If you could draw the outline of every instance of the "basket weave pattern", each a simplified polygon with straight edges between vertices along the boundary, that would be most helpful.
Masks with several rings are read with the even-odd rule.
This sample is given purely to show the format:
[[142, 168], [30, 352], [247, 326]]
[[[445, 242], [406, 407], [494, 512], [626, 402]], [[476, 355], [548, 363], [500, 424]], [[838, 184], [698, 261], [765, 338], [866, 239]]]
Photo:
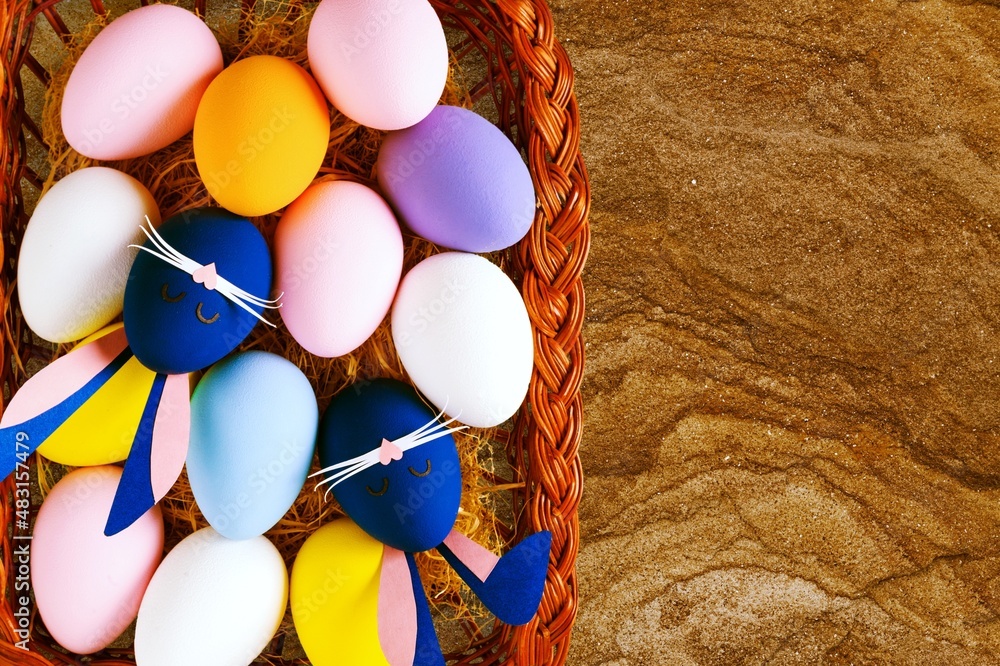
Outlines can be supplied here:
[[[554, 36], [552, 15], [543, 0], [430, 0], [445, 26], [465, 35], [453, 50], [459, 61], [471, 56], [485, 62], [486, 74], [470, 91], [473, 98], [488, 98], [495, 104], [500, 126], [526, 154], [540, 206], [529, 235], [513, 249], [513, 267], [533, 325], [535, 346], [534, 367], [526, 406], [517, 414], [508, 447], [511, 465], [528, 483], [512, 491], [517, 524], [510, 526], [514, 537], [550, 529], [554, 539], [545, 592], [536, 618], [524, 627], [501, 626], [452, 663], [510, 663], [526, 666], [566, 663], [577, 602], [575, 567], [579, 538], [577, 513], [582, 487], [582, 472], [578, 452], [582, 421], [580, 388], [584, 354], [581, 333], [585, 303], [581, 275], [589, 244], [589, 184], [579, 149], [579, 119], [569, 58]], [[33, 76], [47, 84], [47, 72], [28, 52], [36, 21], [44, 17], [64, 40], [70, 33], [57, 12], [58, 0], [0, 0], [0, 167], [0, 224], [3, 232], [0, 298], [4, 306], [3, 335], [0, 339], [0, 384], [13, 392], [22, 378], [13, 357], [24, 363], [35, 353], [14, 296], [14, 261], [27, 219], [22, 194], [24, 184], [39, 190], [43, 180], [27, 166], [26, 135], [43, 141], [36, 123], [24, 113], [23, 77]], [[78, 663], [37, 640], [29, 653], [17, 648], [16, 590], [14, 479], [0, 483], [0, 515], [5, 529], [0, 534], [0, 588], [0, 663], [49, 665]], [[101, 0], [89, 0], [96, 15], [106, 12]], [[131, 664], [128, 660], [102, 659], [93, 664]], [[204, 16], [206, 0], [195, 0], [195, 11]], [[253, 0], [243, 0], [243, 12], [253, 11]], [[49, 660], [38, 653], [40, 647], [53, 657]]]

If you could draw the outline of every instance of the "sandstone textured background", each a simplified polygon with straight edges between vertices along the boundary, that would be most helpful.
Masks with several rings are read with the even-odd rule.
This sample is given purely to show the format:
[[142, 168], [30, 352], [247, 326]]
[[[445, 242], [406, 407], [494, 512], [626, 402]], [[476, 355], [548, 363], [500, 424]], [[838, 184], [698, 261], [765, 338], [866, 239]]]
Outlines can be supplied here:
[[574, 62], [584, 126], [584, 151], [594, 187], [593, 247], [586, 275], [588, 301], [584, 504], [579, 568], [581, 603], [571, 664], [627, 666], [645, 664], [1000, 664], [1000, 53], [1000, 2], [786, 1], [717, 1], [554, 0], [555, 24]]

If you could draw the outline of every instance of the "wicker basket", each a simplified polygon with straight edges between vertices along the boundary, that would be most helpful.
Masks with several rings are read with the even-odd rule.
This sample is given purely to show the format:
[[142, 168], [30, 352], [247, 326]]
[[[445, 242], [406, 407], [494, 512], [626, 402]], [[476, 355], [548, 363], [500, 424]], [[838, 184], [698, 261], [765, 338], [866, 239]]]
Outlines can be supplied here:
[[[578, 450], [582, 419], [580, 388], [584, 355], [581, 337], [584, 303], [581, 273], [589, 245], [589, 183], [579, 151], [579, 127], [572, 69], [565, 51], [554, 38], [552, 17], [544, 0], [430, 0], [445, 25], [465, 36], [453, 50], [460, 62], [477, 63], [467, 69], [485, 73], [471, 91], [472, 97], [495, 107], [500, 126], [527, 156], [540, 206], [530, 233], [512, 252], [512, 276], [519, 282], [535, 332], [535, 366], [526, 407], [519, 412], [507, 449], [511, 465], [528, 480], [526, 487], [512, 490], [517, 524], [509, 526], [513, 537], [547, 529], [554, 534], [546, 590], [537, 616], [529, 625], [513, 628], [501, 625], [468, 652], [450, 661], [463, 664], [513, 663], [528, 666], [566, 663], [577, 598], [575, 563], [579, 540], [577, 511], [583, 485]], [[0, 0], [0, 32], [2, 72], [0, 95], [0, 204], [4, 260], [0, 274], [0, 297], [4, 305], [4, 333], [0, 341], [0, 378], [6, 391], [15, 391], [21, 379], [12, 360], [15, 354], [23, 362], [34, 353], [13, 293], [14, 263], [25, 224], [24, 187], [39, 189], [43, 180], [27, 166], [26, 135], [42, 140], [36, 123], [24, 113], [23, 77], [34, 76], [47, 84], [46, 70], [28, 53], [36, 20], [44, 16], [64, 40], [69, 32], [57, 12], [58, 0]], [[0, 485], [0, 514], [3, 518], [0, 617], [0, 662], [12, 664], [77, 664], [81, 662], [32, 639], [30, 653], [16, 647], [18, 622], [17, 579], [16, 537], [27, 532], [15, 523], [15, 485], [12, 477]], [[92, 664], [130, 664], [126, 659], [96, 659]], [[105, 13], [102, 0], [90, 0], [94, 13]], [[195, 0], [195, 10], [204, 16], [206, 0]], [[253, 11], [254, 0], [243, 0], [242, 12]], [[41, 647], [51, 658], [38, 654]]]

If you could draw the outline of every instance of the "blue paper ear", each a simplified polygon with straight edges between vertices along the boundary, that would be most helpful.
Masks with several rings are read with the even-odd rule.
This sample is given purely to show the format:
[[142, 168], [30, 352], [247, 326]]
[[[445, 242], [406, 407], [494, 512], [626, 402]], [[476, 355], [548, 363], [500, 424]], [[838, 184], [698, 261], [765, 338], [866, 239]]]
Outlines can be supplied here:
[[[400, 458], [385, 465], [377, 463], [333, 487], [333, 493], [347, 515], [371, 536], [394, 548], [407, 552], [419, 552], [438, 546], [450, 532], [457, 517], [461, 494], [461, 470], [454, 438], [449, 434], [404, 452]], [[344, 389], [331, 403], [320, 424], [318, 446], [321, 466], [325, 468], [379, 448], [383, 438], [391, 441], [418, 430], [434, 419], [435, 413], [426, 406], [411, 386], [394, 380], [380, 379]]]
[[[180, 374], [204, 369], [232, 352], [252, 331], [258, 320], [217, 291], [209, 289], [186, 272], [153, 255], [140, 251], [130, 271], [124, 299], [124, 321], [127, 338], [134, 354], [143, 365], [159, 373]], [[175, 215], [158, 227], [159, 235], [178, 252], [205, 266], [214, 264], [216, 273], [243, 290], [264, 299], [268, 298], [272, 275], [271, 259], [266, 241], [254, 225], [245, 219], [219, 208], [199, 208]], [[147, 241], [143, 247], [154, 249], [152, 241]], [[263, 309], [253, 304], [252, 310], [260, 313]]]

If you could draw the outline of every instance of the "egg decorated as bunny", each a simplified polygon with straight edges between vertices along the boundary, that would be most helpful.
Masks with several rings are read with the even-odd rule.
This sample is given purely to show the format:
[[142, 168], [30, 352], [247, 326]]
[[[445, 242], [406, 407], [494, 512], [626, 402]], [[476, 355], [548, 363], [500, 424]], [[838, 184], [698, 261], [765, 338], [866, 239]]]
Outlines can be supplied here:
[[[239, 345], [258, 321], [263, 306], [249, 301], [240, 303], [225, 296], [218, 288], [221, 279], [259, 297], [269, 292], [271, 283], [271, 259], [266, 241], [254, 225], [244, 218], [219, 208], [200, 208], [173, 215], [158, 230], [158, 235], [173, 251], [160, 251], [156, 238], [149, 238], [133, 264], [125, 292], [124, 319], [127, 338], [134, 354], [145, 366], [158, 372], [176, 374], [200, 370], [223, 358]], [[202, 265], [191, 274], [157, 255], [181, 256]]]
[[[413, 553], [435, 548], [491, 612], [508, 624], [527, 624], [536, 612], [543, 592], [551, 543], [549, 531], [529, 535], [501, 558], [454, 529], [462, 491], [461, 468], [453, 434], [467, 426], [449, 427], [455, 420], [441, 421], [411, 386], [388, 378], [358, 383], [335, 396], [323, 418], [317, 443], [323, 469], [313, 475], [322, 477], [316, 488], [326, 487], [336, 497], [348, 518], [326, 525], [307, 540], [293, 569], [293, 617], [308, 655], [317, 666], [346, 663], [336, 647], [347, 642], [364, 643], [350, 646], [352, 658], [365, 654], [365, 662], [412, 666], [436, 666], [444, 662]], [[351, 571], [355, 580], [330, 592], [320, 587], [326, 582], [315, 568], [320, 560], [336, 571]], [[321, 591], [330, 603], [316, 613], [303, 606]], [[324, 638], [316, 622], [328, 627]], [[344, 524], [349, 518], [360, 530]]]
[[[381, 541], [400, 550], [418, 552], [439, 545], [449, 533], [457, 517], [461, 495], [460, 464], [454, 440], [450, 433], [440, 430], [440, 436], [410, 451], [389, 447], [379, 458], [393, 463], [372, 465], [333, 487], [331, 491], [342, 507], [364, 530]], [[340, 461], [353, 459], [386, 442], [405, 436], [435, 422], [435, 415], [411, 387], [398, 381], [378, 379], [356, 389], [350, 388], [340, 393], [329, 406], [320, 424], [318, 446], [321, 468], [333, 465]]]
[[221, 209], [201, 208], [174, 215], [159, 228], [141, 226], [148, 242], [135, 246], [139, 251], [130, 271], [124, 297], [124, 326], [72, 351], [39, 371], [13, 396], [0, 421], [0, 475], [7, 476], [53, 434], [67, 427], [79, 427], [73, 435], [82, 438], [121, 437], [113, 419], [73, 418], [108, 387], [127, 391], [120, 381], [139, 362], [142, 371], [131, 376], [132, 390], [145, 396], [139, 414], [134, 414], [134, 433], [104, 533], [109, 537], [126, 529], [167, 493], [182, 471], [190, 437], [190, 381], [187, 373], [203, 370], [235, 349], [263, 318], [262, 311], [278, 307], [277, 301], [268, 299], [272, 270], [267, 242], [251, 222]]

